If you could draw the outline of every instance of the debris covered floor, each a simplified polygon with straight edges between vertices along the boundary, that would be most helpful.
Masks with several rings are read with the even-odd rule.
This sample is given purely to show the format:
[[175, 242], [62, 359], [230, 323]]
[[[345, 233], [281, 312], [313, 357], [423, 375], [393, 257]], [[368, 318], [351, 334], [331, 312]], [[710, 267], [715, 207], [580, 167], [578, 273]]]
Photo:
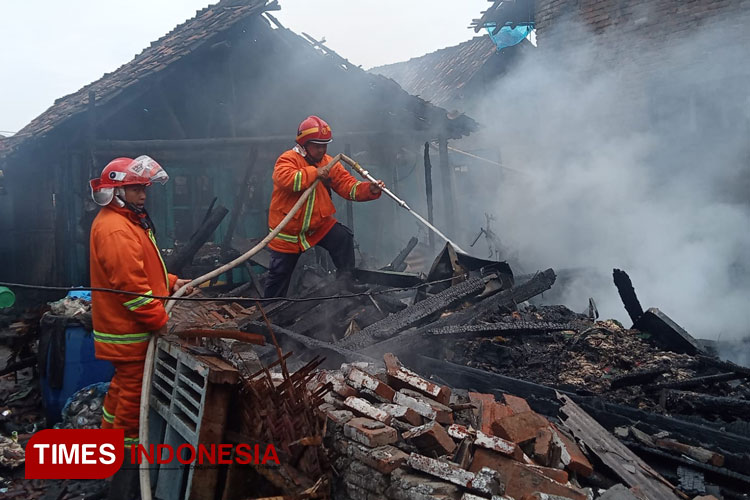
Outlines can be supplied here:
[[[197, 441], [274, 443], [282, 465], [233, 465], [218, 471], [182, 475], [177, 495], [227, 500], [270, 497], [360, 499], [590, 499], [746, 498], [750, 487], [750, 368], [719, 360], [711, 343], [694, 339], [658, 309], [640, 310], [634, 320], [640, 329], [628, 329], [613, 320], [599, 321], [593, 301], [588, 315], [575, 313], [562, 306], [534, 305], [534, 298], [552, 287], [557, 277], [552, 269], [515, 279], [506, 264], [459, 256], [447, 245], [426, 275], [403, 272], [404, 252], [382, 271], [357, 271], [360, 281], [368, 283], [369, 291], [353, 295], [318, 265], [304, 265], [296, 281], [304, 302], [285, 301], [262, 305], [252, 301], [181, 302], [174, 310], [169, 340], [161, 340], [156, 374], [164, 380], [181, 365], [205, 374], [205, 396], [195, 396], [194, 409], [183, 401], [182, 416], [170, 413], [171, 385], [155, 381], [151, 407], [163, 418], [167, 428], [181, 429], [180, 418], [192, 420]], [[1, 467], [3, 498], [98, 498], [106, 494], [106, 482], [35, 482], [22, 480], [22, 445], [43, 423], [33, 366], [3, 376]], [[5, 324], [4, 342], [16, 361], [30, 356], [21, 346], [33, 345], [35, 317]], [[93, 393], [82, 394], [63, 426], [95, 424], [100, 408]], [[200, 409], [212, 400], [211, 422]], [[173, 368], [159, 376], [160, 366]], [[634, 297], [625, 295], [626, 308]]]

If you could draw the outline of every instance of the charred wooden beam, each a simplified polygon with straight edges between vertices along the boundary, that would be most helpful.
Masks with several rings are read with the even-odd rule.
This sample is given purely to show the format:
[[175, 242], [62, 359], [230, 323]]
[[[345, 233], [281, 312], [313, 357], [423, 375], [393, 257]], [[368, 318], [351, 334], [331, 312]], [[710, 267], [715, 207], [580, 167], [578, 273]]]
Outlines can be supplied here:
[[321, 296], [320, 300], [307, 300], [300, 302], [285, 302], [281, 301], [273, 304], [278, 306], [272, 311], [267, 313], [272, 322], [286, 326], [295, 322], [301, 317], [307, 314], [309, 310], [327, 300], [321, 297], [327, 297], [339, 295], [341, 291], [340, 287], [341, 283], [334, 281], [322, 281], [310, 292], [304, 295], [306, 299], [314, 299]]
[[433, 328], [426, 331], [428, 335], [442, 336], [449, 335], [459, 335], [463, 338], [479, 337], [499, 335], [518, 335], [540, 333], [546, 333], [554, 331], [575, 330], [575, 326], [569, 323], [536, 322], [526, 321], [515, 321], [509, 322], [488, 323], [475, 325], [458, 325]]
[[746, 453], [750, 446], [750, 438], [722, 430], [706, 420], [704, 424], [649, 412], [620, 404], [579, 400], [580, 404], [603, 425], [609, 428], [638, 424], [647, 426], [655, 432], [666, 431], [681, 441], [697, 443], [706, 448], [718, 448], [736, 453]]
[[[256, 145], [266, 145], [270, 143], [282, 144], [289, 142], [289, 135], [279, 135], [244, 137], [224, 137], [174, 140], [166, 139], [132, 140], [98, 140], [94, 143], [97, 153], [106, 154], [124, 154], [129, 152], [135, 154], [151, 151], [200, 151], [209, 148], [229, 148], [233, 147], [240, 148]], [[382, 132], [376, 131], [361, 131], [357, 132], [347, 132], [337, 133], [337, 139], [354, 139], [369, 138]], [[403, 135], [411, 137], [415, 135], [413, 130], [394, 130], [389, 132], [395, 136]]]
[[443, 189], [443, 198], [440, 202], [444, 209], [446, 224], [451, 231], [455, 230], [455, 223], [456, 219], [455, 214], [456, 207], [455, 198], [453, 172], [450, 167], [450, 163], [448, 155], [448, 142], [446, 138], [442, 136], [438, 140], [439, 148], [439, 164], [441, 173], [441, 177]]
[[670, 371], [670, 367], [664, 366], [651, 369], [633, 371], [613, 378], [610, 383], [610, 387], [613, 389], [617, 389], [630, 386], [646, 384], [654, 380], [659, 376]]
[[679, 498], [674, 491], [675, 487], [671, 485], [653, 469], [625, 446], [571, 399], [562, 394], [559, 398], [562, 402], [561, 412], [567, 417], [563, 422], [564, 426], [570, 430], [576, 438], [582, 442], [630, 487], [636, 487], [648, 498], [657, 498], [666, 500]]
[[[433, 211], [433, 197], [432, 174], [432, 168], [429, 151], [429, 142], [425, 142], [424, 147], [425, 184], [427, 205], [427, 214], [429, 224], [434, 224]], [[430, 249], [434, 249], [435, 241], [435, 236], [433, 231], [429, 231], [429, 245]]]
[[669, 389], [664, 391], [661, 398], [664, 403], [664, 407], [668, 409], [688, 408], [697, 413], [727, 416], [732, 415], [742, 417], [750, 414], [750, 400], [723, 396], [715, 396], [694, 392]]
[[[685, 465], [693, 469], [701, 471], [707, 476], [710, 481], [720, 482], [723, 488], [727, 487], [734, 488], [738, 492], [750, 491], [750, 476], [729, 469], [725, 467], [718, 467], [710, 464], [702, 463], [687, 457], [682, 454], [673, 454], [666, 451], [648, 446], [640, 442], [630, 440], [625, 442], [629, 448], [639, 452], [639, 454], [651, 455], [660, 459], [660, 460]], [[742, 498], [739, 495], [735, 498]]]
[[361, 282], [392, 287], [407, 288], [416, 286], [422, 284], [424, 280], [419, 274], [393, 271], [379, 270], [370, 270], [355, 268], [353, 272], [354, 277]]
[[614, 282], [625, 308], [629, 315], [633, 324], [637, 322], [644, 312], [638, 299], [631, 281], [630, 278], [626, 272], [619, 269], [613, 269], [613, 276]]
[[517, 304], [524, 302], [542, 293], [551, 288], [555, 281], [556, 277], [554, 270], [550, 268], [542, 272], [537, 273], [529, 280], [499, 293], [480, 302], [473, 307], [467, 310], [467, 317], [472, 321], [488, 313], [502, 309], [515, 308]]
[[405, 261], [408, 256], [418, 243], [418, 239], [415, 237], [411, 237], [405, 248], [401, 250], [391, 263], [381, 269], [383, 271], [392, 271], [401, 272], [405, 270], [407, 266]]
[[220, 205], [214, 208], [191, 238], [177, 253], [167, 260], [166, 265], [171, 273], [179, 275], [182, 268], [190, 263], [197, 252], [212, 235], [218, 226], [229, 211], [224, 207]]
[[472, 278], [439, 293], [369, 326], [339, 343], [343, 347], [354, 349], [360, 349], [376, 343], [380, 340], [388, 338], [438, 312], [444, 310], [459, 301], [481, 292], [485, 286], [485, 278]]
[[667, 382], [643, 387], [646, 391], [658, 391], [664, 389], [683, 389], [706, 385], [711, 385], [717, 383], [741, 379], [750, 377], [750, 374], [744, 374], [732, 372], [724, 373], [698, 377], [672, 382]]
[[[362, 309], [362, 304], [368, 302], [367, 297], [356, 297], [354, 298], [343, 298], [332, 301], [325, 301], [319, 304], [302, 316], [294, 323], [288, 327], [290, 330], [325, 341], [334, 342], [340, 339], [344, 333], [342, 326], [348, 324], [347, 318], [353, 311]], [[377, 319], [382, 319], [385, 315], [380, 313]]]
[[725, 361], [715, 358], [704, 356], [700, 356], [698, 359], [702, 362], [719, 369], [745, 375], [750, 376], [750, 367], [741, 366], [729, 361]]
[[657, 308], [650, 308], [643, 314], [633, 326], [633, 328], [641, 331], [650, 333], [654, 341], [665, 349], [680, 353], [684, 353], [694, 355], [702, 352], [702, 350], [694, 338], [686, 331], [664, 313]]
[[[374, 358], [358, 353], [337, 345], [314, 339], [281, 327], [277, 325], [272, 325], [273, 331], [283, 348], [287, 344], [295, 344], [299, 347], [303, 347], [302, 352], [307, 355], [318, 353], [327, 357], [329, 362], [336, 366], [340, 366], [341, 362], [363, 362], [379, 364]], [[243, 330], [255, 333], [261, 333], [268, 337], [270, 333], [268, 326], [264, 323], [256, 321], [252, 321], [243, 326]], [[301, 352], [298, 348], [296, 352]], [[338, 361], [338, 365], [334, 364]]]
[[537, 274], [524, 283], [484, 299], [477, 303], [465, 309], [446, 316], [426, 326], [402, 334], [375, 344], [364, 351], [374, 356], [381, 355], [386, 352], [390, 352], [410, 358], [430, 341], [424, 337], [428, 330], [451, 326], [472, 324], [477, 319], [488, 313], [496, 311], [500, 308], [506, 308], [515, 307], [516, 304], [530, 299], [550, 288], [555, 281], [555, 273], [551, 268]]
[[661, 430], [668, 432], [681, 441], [698, 443], [707, 448], [717, 448], [740, 454], [746, 454], [750, 447], [750, 438], [698, 423], [653, 413], [619, 404], [605, 402], [598, 398], [583, 397], [547, 386], [445, 361], [417, 355], [410, 364], [410, 367], [425, 376], [431, 373], [436, 373], [452, 387], [458, 389], [471, 389], [498, 395], [503, 391], [526, 398], [532, 410], [551, 417], [556, 416], [560, 403], [555, 397], [556, 393], [566, 394], [574, 399], [601, 424], [610, 429], [620, 426], [645, 425], [657, 432]]
[[374, 293], [370, 296], [382, 311], [387, 314], [399, 312], [407, 307], [407, 304], [390, 294], [384, 293]]

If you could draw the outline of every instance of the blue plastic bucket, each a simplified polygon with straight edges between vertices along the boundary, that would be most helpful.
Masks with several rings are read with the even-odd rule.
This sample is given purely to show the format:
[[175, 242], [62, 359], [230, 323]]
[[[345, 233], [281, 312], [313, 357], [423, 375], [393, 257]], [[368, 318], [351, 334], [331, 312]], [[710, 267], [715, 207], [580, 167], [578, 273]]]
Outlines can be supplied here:
[[[96, 359], [92, 332], [80, 326], [70, 325], [65, 328], [65, 354], [64, 373], [62, 387], [58, 389], [51, 389], [47, 375], [41, 378], [42, 398], [46, 412], [48, 425], [52, 425], [60, 421], [62, 408], [70, 397], [79, 390], [94, 383], [110, 381], [114, 373], [114, 366], [108, 361]], [[50, 374], [50, 359], [53, 353], [49, 353], [46, 372]]]

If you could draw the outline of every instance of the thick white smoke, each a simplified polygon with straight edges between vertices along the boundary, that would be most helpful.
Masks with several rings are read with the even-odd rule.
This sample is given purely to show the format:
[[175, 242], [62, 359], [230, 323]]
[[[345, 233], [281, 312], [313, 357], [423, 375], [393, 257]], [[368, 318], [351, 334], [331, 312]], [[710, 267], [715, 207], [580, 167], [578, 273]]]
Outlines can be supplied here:
[[[505, 164], [527, 171], [528, 176], [507, 175], [485, 205], [496, 216], [495, 229], [505, 245], [515, 250], [524, 270], [580, 267], [593, 269], [598, 276], [568, 284], [562, 301], [577, 311], [583, 311], [589, 296], [596, 298], [602, 316], [616, 318], [631, 326], [612, 281], [613, 267], [628, 271], [643, 307], [659, 307], [696, 337], [727, 340], [745, 337], [750, 331], [750, 160], [750, 88], [747, 83], [750, 72], [750, 45], [738, 43], [719, 28], [687, 33], [685, 39], [645, 52], [630, 53], [630, 63], [607, 64], [608, 54], [596, 47], [544, 46], [544, 40], [520, 62], [477, 107], [473, 115], [486, 126], [485, 134], [501, 147]], [[565, 26], [569, 29], [582, 30], [581, 26]]]

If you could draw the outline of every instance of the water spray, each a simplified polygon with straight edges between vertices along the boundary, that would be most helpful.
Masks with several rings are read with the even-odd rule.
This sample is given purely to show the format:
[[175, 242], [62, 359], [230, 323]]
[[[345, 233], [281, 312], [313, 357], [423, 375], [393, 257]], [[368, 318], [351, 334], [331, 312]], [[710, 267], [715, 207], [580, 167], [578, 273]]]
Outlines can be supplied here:
[[[453, 246], [456, 251], [466, 254], [457, 244], [452, 241], [434, 226], [411, 208], [408, 205], [405, 201], [399, 198], [392, 192], [388, 189], [384, 187], [382, 191], [396, 202], [400, 206], [405, 209], [416, 218], [436, 234]], [[365, 169], [355, 161], [346, 155], [341, 154], [341, 160], [348, 164], [360, 175], [364, 178], [373, 183], [377, 183], [377, 180]]]

